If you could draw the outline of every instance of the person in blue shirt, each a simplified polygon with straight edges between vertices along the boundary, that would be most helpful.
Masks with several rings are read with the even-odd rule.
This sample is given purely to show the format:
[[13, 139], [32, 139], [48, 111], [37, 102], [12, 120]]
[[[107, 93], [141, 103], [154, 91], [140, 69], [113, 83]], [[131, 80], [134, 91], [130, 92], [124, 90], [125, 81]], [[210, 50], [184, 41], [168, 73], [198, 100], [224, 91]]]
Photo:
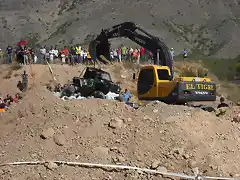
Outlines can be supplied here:
[[7, 58], [7, 64], [11, 64], [12, 63], [12, 59], [13, 49], [10, 45], [8, 45], [7, 50], [8, 57]]
[[123, 95], [123, 100], [125, 103], [129, 103], [129, 101], [132, 96], [132, 94], [127, 90], [129, 89], [125, 89], [125, 91]]

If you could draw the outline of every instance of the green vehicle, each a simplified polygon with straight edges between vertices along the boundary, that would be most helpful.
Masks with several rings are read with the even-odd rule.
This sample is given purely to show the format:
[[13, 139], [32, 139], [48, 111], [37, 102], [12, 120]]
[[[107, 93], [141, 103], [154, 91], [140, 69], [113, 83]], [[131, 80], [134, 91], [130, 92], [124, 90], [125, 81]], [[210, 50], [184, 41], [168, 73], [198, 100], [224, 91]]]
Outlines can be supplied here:
[[[105, 95], [109, 93], [110, 92], [118, 94], [120, 93], [121, 89], [119, 85], [113, 82], [109, 73], [100, 69], [91, 67], [88, 67], [84, 69], [84, 70], [80, 75], [79, 77], [73, 77], [73, 85], [75, 86], [76, 92], [81, 94], [81, 96], [86, 97], [92, 96], [96, 98], [98, 98], [105, 99]], [[85, 70], [83, 77], [80, 77], [81, 75]]]

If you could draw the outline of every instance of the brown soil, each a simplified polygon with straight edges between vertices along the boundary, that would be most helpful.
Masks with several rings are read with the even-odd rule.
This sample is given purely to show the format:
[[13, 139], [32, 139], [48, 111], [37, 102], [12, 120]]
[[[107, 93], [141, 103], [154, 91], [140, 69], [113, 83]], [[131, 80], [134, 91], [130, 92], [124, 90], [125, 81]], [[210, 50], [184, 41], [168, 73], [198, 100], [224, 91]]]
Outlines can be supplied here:
[[[47, 66], [33, 65], [32, 69], [34, 76], [30, 81], [30, 89], [25, 95], [22, 101], [16, 106], [11, 108], [0, 117], [0, 163], [18, 161], [56, 160], [111, 164], [121, 164], [149, 168], [155, 164], [161, 169], [165, 168], [169, 171], [191, 174], [198, 168], [203, 175], [226, 176], [239, 176], [240, 169], [239, 165], [240, 157], [240, 133], [239, 124], [231, 122], [233, 115], [240, 111], [240, 107], [233, 107], [227, 111], [226, 115], [218, 118], [213, 114], [197, 109], [180, 106], [167, 105], [160, 102], [152, 102], [136, 110], [129, 107], [122, 103], [113, 101], [92, 99], [88, 100], [81, 100], [65, 101], [53, 96], [51, 92], [45, 89], [45, 85], [52, 81]], [[108, 171], [101, 169], [60, 166], [50, 170], [43, 166], [10, 166], [8, 167], [0, 167], [0, 179], [16, 179], [20, 180], [33, 179], [90, 179], [158, 179], [161, 177], [130, 171]], [[115, 81], [122, 81], [123, 88], [134, 87], [135, 82], [130, 81], [133, 71], [117, 65], [104, 67], [112, 73]], [[78, 73], [84, 67], [73, 67], [54, 65], [53, 69], [59, 82], [65, 83]], [[22, 73], [22, 69], [14, 72], [10, 79], [3, 79], [0, 83], [2, 95], [17, 93], [16, 83], [20, 77], [13, 75]], [[2, 67], [2, 72], [0, 76], [4, 76], [9, 67]]]

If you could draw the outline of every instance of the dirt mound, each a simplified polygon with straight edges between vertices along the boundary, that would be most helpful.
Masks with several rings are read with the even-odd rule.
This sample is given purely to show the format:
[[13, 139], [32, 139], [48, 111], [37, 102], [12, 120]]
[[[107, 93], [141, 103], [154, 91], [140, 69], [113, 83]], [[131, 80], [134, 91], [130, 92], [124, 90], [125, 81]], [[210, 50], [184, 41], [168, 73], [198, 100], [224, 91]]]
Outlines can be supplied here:
[[[238, 176], [240, 156], [239, 152], [240, 130], [237, 123], [231, 122], [233, 112], [240, 111], [239, 106], [228, 111], [225, 118], [218, 118], [213, 114], [197, 109], [180, 106], [173, 106], [158, 102], [152, 102], [137, 110], [131, 108], [122, 103], [99, 99], [64, 101], [54, 96], [41, 85], [48, 81], [46, 73], [36, 73], [36, 77], [45, 77], [41, 83], [36, 83], [24, 98], [22, 102], [5, 113], [0, 118], [0, 162], [21, 161], [57, 160], [112, 164], [122, 164], [156, 169], [193, 174], [198, 168], [201, 173], [208, 175]], [[140, 172], [124, 171], [108, 171], [100, 169], [82, 168], [48, 165], [48, 168], [41, 166], [28, 166], [2, 167], [0, 173], [2, 179], [58, 179], [79, 179], [80, 174], [82, 179], [159, 179], [159, 176], [151, 176]], [[61, 70], [56, 68], [54, 72], [66, 74]], [[60, 74], [58, 78], [63, 78]]]

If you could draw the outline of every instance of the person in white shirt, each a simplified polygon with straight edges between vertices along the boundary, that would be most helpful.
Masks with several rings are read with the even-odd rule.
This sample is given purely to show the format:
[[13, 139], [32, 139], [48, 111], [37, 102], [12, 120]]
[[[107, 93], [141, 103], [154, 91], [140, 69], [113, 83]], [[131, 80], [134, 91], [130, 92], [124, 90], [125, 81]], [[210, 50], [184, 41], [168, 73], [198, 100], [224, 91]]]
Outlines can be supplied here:
[[50, 62], [53, 62], [54, 58], [54, 50], [52, 46], [49, 51], [49, 56]]
[[87, 62], [87, 51], [85, 49], [83, 52], [83, 62]]
[[117, 49], [114, 49], [113, 53], [114, 59], [114, 60], [118, 60], [118, 56]]
[[83, 49], [81, 49], [80, 54], [80, 63], [82, 63], [84, 58], [84, 53]]
[[114, 60], [114, 54], [112, 49], [110, 52], [111, 60]]
[[172, 47], [170, 51], [171, 59], [173, 62], [174, 54], [174, 49]]
[[41, 63], [46, 60], [46, 46], [42, 46], [40, 50], [41, 58], [40, 56], [41, 61], [40, 59]]

